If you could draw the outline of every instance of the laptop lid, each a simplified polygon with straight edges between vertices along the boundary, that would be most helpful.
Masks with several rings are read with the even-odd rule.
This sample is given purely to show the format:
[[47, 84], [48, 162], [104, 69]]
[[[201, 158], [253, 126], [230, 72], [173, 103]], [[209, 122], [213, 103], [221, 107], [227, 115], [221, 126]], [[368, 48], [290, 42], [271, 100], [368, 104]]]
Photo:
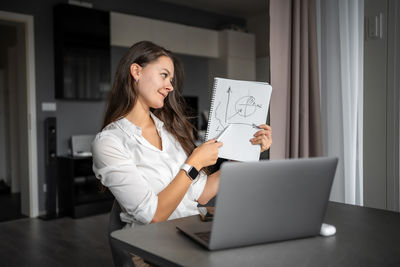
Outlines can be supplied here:
[[276, 241], [305, 237], [319, 234], [330, 192], [338, 160], [337, 158], [307, 158], [303, 159], [275, 160], [241, 163], [243, 162], [227, 162], [222, 165], [221, 170], [220, 185], [216, 205], [209, 245], [209, 250], [241, 246]]

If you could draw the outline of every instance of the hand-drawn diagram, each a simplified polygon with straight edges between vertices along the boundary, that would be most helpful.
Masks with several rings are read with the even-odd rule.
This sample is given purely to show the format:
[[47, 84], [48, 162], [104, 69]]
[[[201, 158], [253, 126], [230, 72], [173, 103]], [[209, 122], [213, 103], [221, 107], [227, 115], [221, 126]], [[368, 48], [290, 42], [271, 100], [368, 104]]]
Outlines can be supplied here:
[[[250, 140], [256, 132], [261, 131], [257, 125], [264, 124], [267, 119], [269, 103], [271, 97], [272, 87], [268, 84], [263, 82], [236, 80], [215, 77], [211, 99], [207, 130], [204, 140], [209, 140], [215, 138], [224, 144], [218, 148], [218, 157], [240, 161], [255, 161], [259, 160], [260, 150], [260, 146], [251, 144]], [[229, 126], [229, 130], [225, 131], [223, 130]]]
[[256, 97], [249, 93], [243, 96], [236, 96], [230, 86], [226, 91], [226, 95], [218, 103], [215, 109], [214, 117], [218, 123], [215, 131], [221, 131], [229, 124], [245, 124], [251, 126], [254, 124], [247, 118], [255, 114], [258, 110], [262, 109], [263, 105], [257, 102]]

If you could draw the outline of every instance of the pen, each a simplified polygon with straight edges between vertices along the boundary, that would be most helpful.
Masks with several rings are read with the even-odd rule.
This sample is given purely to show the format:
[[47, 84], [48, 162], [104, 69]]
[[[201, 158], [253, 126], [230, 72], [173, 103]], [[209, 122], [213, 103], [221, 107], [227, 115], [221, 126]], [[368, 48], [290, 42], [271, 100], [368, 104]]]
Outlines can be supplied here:
[[224, 129], [219, 135], [216, 139], [216, 142], [218, 142], [222, 139], [223, 135], [227, 132], [227, 130], [231, 125], [230, 123], [228, 126], [224, 128]]
[[262, 129], [262, 128], [253, 123], [253, 125], [252, 123], [253, 128]]

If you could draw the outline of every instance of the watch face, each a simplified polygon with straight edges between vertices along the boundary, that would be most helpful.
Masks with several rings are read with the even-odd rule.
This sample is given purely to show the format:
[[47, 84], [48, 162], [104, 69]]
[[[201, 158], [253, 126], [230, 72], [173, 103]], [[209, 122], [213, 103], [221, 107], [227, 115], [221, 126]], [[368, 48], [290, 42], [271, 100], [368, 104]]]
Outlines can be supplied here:
[[193, 167], [192, 167], [189, 172], [188, 174], [189, 176], [192, 180], [196, 179], [196, 176], [197, 178], [199, 172]]

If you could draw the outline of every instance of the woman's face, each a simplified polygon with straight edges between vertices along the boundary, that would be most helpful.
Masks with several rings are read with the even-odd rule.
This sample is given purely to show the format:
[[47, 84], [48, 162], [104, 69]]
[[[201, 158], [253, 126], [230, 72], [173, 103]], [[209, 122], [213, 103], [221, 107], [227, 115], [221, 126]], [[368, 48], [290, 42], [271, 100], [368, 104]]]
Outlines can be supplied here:
[[172, 85], [172, 81], [174, 77], [174, 66], [173, 62], [170, 57], [164, 56], [160, 56], [157, 60], [147, 64], [145, 67], [139, 67], [136, 80], [138, 80], [137, 84], [138, 98], [138, 102], [145, 106], [147, 108], [155, 108], [155, 109], [163, 107], [165, 98], [167, 97], [168, 93], [174, 89]]

